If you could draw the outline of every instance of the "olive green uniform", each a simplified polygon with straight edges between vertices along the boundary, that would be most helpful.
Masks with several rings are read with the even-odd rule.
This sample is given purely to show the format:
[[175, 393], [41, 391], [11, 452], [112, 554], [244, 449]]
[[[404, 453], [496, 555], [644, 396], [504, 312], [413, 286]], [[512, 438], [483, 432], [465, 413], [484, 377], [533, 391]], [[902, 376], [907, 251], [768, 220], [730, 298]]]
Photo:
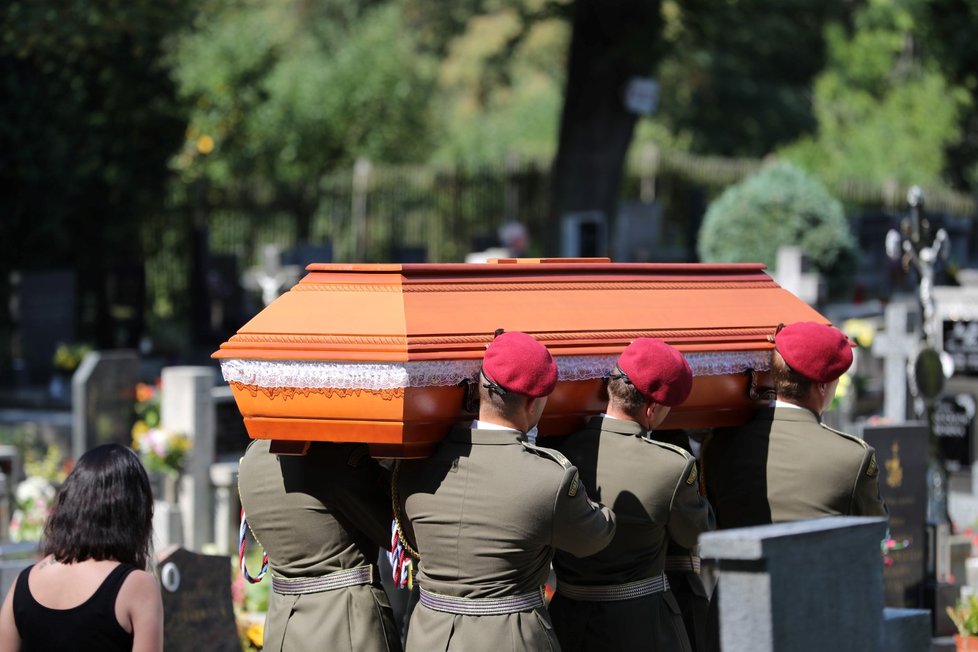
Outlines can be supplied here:
[[874, 450], [862, 440], [824, 426], [810, 409], [779, 406], [761, 409], [744, 427], [716, 430], [704, 451], [703, 471], [709, 500], [716, 511], [718, 526], [722, 529], [800, 520], [833, 515], [884, 516], [887, 512], [879, 493], [877, 464]]
[[[575, 469], [557, 452], [526, 445], [524, 436], [517, 430], [462, 427], [454, 428], [430, 458], [402, 463], [396, 484], [402, 508], [401, 521], [407, 537], [421, 554], [418, 576], [423, 598], [412, 614], [406, 648], [420, 652], [449, 650], [505, 652], [511, 650], [555, 650], [560, 649], [542, 600], [542, 588], [548, 576], [555, 547], [581, 556], [595, 553], [609, 543], [615, 530], [614, 514], [590, 501]], [[518, 611], [488, 615], [461, 615], [456, 607], [438, 609], [425, 602], [427, 597], [471, 604], [486, 604], [490, 598], [536, 595], [540, 605]]]
[[270, 573], [291, 586], [321, 579], [337, 572], [371, 566], [374, 580], [367, 584], [296, 594], [284, 594], [270, 589], [263, 649], [278, 652], [364, 651], [370, 652], [402, 649], [389, 602], [376, 569], [379, 545], [387, 545], [390, 537], [391, 512], [389, 494], [389, 475], [369, 456], [366, 445], [315, 443], [305, 456], [277, 456], [269, 453], [269, 440], [254, 440], [240, 462], [239, 492], [252, 532], [268, 554]]
[[644, 429], [636, 422], [603, 416], [592, 417], [585, 429], [552, 444], [577, 464], [585, 484], [593, 489], [595, 497], [615, 510], [618, 528], [611, 544], [597, 554], [580, 560], [558, 551], [554, 563], [557, 579], [557, 593], [549, 608], [563, 650], [690, 650], [690, 645], [679, 606], [670, 590], [614, 601], [575, 599], [561, 587], [566, 583], [575, 587], [612, 587], [663, 577], [669, 539], [687, 548], [695, 546], [700, 533], [714, 529], [714, 517], [709, 504], [699, 492], [696, 459], [683, 448], [644, 437]]

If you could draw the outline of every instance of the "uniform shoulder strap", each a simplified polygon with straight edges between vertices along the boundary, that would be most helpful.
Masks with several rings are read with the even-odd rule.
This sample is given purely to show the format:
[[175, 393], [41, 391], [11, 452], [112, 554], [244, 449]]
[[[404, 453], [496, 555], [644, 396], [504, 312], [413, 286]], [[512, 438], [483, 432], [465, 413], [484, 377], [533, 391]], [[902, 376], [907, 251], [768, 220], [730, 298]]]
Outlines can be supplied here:
[[688, 451], [680, 446], [673, 444], [649, 438], [650, 437], [642, 437], [641, 439], [646, 442], [674, 452], [682, 456], [687, 461], [691, 459], [694, 459], [692, 454]]
[[554, 449], [537, 446], [525, 441], [521, 441], [522, 446], [528, 451], [543, 457], [548, 458], [560, 464], [566, 470], [574, 466], [566, 456], [560, 452]]
[[[864, 451], [869, 451], [870, 447], [866, 441], [860, 438], [834, 429], [820, 422], [821, 427], [835, 434], [852, 441], [861, 446]], [[878, 473], [879, 468], [876, 458], [875, 451], [873, 451], [866, 469], [865, 474], [869, 477], [875, 477]]]
[[855, 442], [865, 449], [868, 449], [868, 444], [862, 439], [853, 435], [848, 434], [830, 427], [820, 422], [820, 426], [828, 431], [847, 439]]
[[[681, 456], [683, 460], [684, 464], [685, 483], [688, 485], [695, 485], [698, 479], [698, 471], [694, 456], [688, 451], [680, 446], [652, 439], [648, 437], [641, 438], [648, 443], [673, 452]], [[685, 470], [688, 466], [688, 474]]]

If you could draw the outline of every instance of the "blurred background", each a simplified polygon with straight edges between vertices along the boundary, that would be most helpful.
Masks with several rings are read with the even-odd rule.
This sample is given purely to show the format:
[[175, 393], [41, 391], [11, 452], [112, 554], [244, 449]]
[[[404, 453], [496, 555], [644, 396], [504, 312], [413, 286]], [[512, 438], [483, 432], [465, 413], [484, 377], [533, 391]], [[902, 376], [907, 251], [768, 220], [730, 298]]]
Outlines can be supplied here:
[[488, 250], [527, 256], [609, 256], [618, 262], [758, 261], [775, 267], [777, 244], [798, 244], [811, 268], [829, 280], [812, 302], [884, 300], [907, 286], [906, 272], [884, 255], [883, 235], [905, 215], [908, 186], [923, 187], [928, 217], [950, 233], [951, 254], [938, 271], [945, 283], [978, 258], [974, 221], [978, 158], [978, 5], [967, 0], [518, 0], [7, 0], [0, 12], [0, 384], [8, 388], [43, 383], [87, 349], [135, 349], [158, 364], [199, 363], [269, 300], [292, 285], [309, 262], [461, 262]]

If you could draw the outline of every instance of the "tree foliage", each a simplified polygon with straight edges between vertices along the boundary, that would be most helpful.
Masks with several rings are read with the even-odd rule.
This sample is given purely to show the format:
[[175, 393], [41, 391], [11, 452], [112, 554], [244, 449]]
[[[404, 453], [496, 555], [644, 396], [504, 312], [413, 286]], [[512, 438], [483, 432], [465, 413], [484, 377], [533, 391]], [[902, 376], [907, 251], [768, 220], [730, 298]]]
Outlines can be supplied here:
[[663, 3], [664, 33], [668, 49], [659, 71], [662, 84], [660, 118], [674, 133], [688, 133], [693, 151], [726, 156], [763, 156], [800, 135], [814, 131], [816, 124], [810, 101], [810, 82], [825, 64], [824, 26], [842, 15], [843, 3], [816, 0], [792, 0], [774, 5], [767, 0], [673, 0]]
[[184, 128], [184, 112], [176, 97], [163, 56], [165, 39], [188, 20], [185, 0], [132, 0], [123, 7], [113, 0], [68, 0], [59, 3], [9, 2], [0, 12], [0, 172], [8, 189], [0, 194], [0, 210], [5, 234], [16, 234], [0, 238], [0, 268], [47, 266], [74, 266], [85, 270], [100, 266], [105, 257], [138, 258], [138, 218], [159, 208], [167, 179], [167, 161], [180, 142]]
[[817, 270], [828, 278], [830, 295], [838, 295], [847, 289], [855, 263], [855, 244], [841, 204], [822, 184], [794, 165], [782, 162], [765, 167], [758, 173], [727, 189], [709, 206], [699, 234], [698, 251], [703, 262], [762, 262], [771, 269], [775, 267], [778, 248], [787, 245], [798, 245], [809, 258]]
[[175, 58], [181, 96], [193, 106], [187, 141], [175, 164], [185, 182], [205, 178], [213, 187], [267, 187], [276, 183], [313, 185], [322, 174], [364, 157], [392, 163], [425, 159], [431, 148], [430, 108], [435, 69], [433, 59], [420, 53], [396, 3], [348, 7], [345, 15], [328, 3], [322, 5], [296, 0], [273, 2], [242, 0], [231, 3], [216, 2], [199, 14], [196, 25], [178, 43]]
[[950, 85], [932, 60], [914, 49], [915, 20], [910, 10], [896, 2], [881, 0], [869, 4], [854, 16], [854, 28], [848, 32], [839, 25], [828, 28], [829, 62], [814, 84], [814, 104], [819, 132], [782, 149], [781, 154], [816, 174], [825, 181], [834, 183], [852, 179], [868, 182], [894, 181], [901, 184], [938, 185], [945, 177], [945, 150], [957, 142], [960, 136], [959, 115], [968, 102], [967, 94], [961, 89]]

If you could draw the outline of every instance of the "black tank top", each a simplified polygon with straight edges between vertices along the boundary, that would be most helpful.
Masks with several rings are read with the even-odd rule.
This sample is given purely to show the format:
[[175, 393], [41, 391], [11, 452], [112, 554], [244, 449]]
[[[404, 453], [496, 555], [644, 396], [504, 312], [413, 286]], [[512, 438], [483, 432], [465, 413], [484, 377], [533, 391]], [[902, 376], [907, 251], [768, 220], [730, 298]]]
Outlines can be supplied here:
[[65, 650], [100, 652], [131, 651], [133, 644], [133, 634], [125, 631], [119, 623], [115, 614], [116, 598], [125, 579], [136, 567], [120, 562], [109, 574], [92, 596], [80, 605], [66, 609], [53, 609], [43, 606], [35, 600], [29, 589], [28, 576], [32, 567], [25, 569], [17, 579], [13, 602], [14, 619], [22, 641], [22, 652]]

